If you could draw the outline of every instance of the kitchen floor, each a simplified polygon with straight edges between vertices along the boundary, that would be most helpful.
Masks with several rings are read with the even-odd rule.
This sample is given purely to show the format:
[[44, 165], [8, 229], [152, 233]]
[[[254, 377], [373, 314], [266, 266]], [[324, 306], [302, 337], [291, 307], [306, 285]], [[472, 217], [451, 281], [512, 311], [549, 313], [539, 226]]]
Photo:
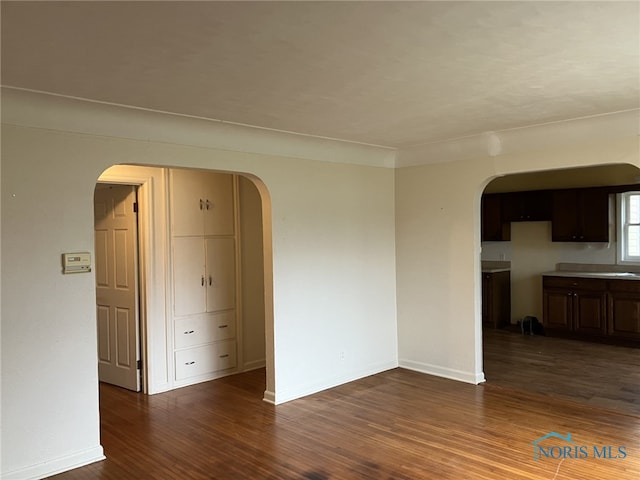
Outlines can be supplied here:
[[512, 331], [484, 329], [483, 333], [484, 339], [484, 369], [487, 385], [496, 386], [574, 400], [581, 403], [605, 408], [632, 415], [640, 416], [640, 349], [549, 337], [524, 335]]

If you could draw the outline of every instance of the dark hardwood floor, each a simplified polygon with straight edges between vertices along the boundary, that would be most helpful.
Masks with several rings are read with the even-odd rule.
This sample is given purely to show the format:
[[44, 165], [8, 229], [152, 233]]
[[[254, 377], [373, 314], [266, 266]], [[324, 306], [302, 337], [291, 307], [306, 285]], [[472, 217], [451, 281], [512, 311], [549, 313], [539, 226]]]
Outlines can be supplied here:
[[487, 384], [543, 394], [557, 398], [571, 399], [586, 404], [615, 410], [624, 413], [640, 416], [640, 349], [550, 337], [525, 335], [507, 330], [483, 330], [484, 370]]
[[[136, 394], [107, 385], [100, 385], [101, 399], [102, 444], [108, 459], [55, 477], [60, 480], [115, 479], [427, 479], [477, 480], [518, 479], [640, 479], [640, 417], [550, 396], [488, 384], [475, 386], [401, 369], [395, 369], [278, 406], [269, 405], [261, 400], [265, 382], [262, 369], [153, 396]], [[551, 432], [570, 433], [575, 444], [590, 449], [587, 458], [541, 458], [535, 461], [533, 441]], [[591, 451], [592, 446], [625, 446], [626, 458], [595, 458]]]

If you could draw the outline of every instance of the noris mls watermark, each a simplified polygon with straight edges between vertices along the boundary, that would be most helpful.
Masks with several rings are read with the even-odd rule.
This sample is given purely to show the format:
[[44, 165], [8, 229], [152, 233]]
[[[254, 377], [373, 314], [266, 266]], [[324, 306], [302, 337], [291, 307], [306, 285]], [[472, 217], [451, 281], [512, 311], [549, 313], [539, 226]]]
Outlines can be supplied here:
[[623, 445], [585, 445], [577, 443], [573, 440], [570, 431], [566, 435], [562, 435], [556, 432], [551, 432], [540, 437], [532, 442], [534, 449], [534, 461], [547, 458], [552, 459], [584, 459], [591, 458], [609, 460], [623, 459], [627, 457], [627, 447]]

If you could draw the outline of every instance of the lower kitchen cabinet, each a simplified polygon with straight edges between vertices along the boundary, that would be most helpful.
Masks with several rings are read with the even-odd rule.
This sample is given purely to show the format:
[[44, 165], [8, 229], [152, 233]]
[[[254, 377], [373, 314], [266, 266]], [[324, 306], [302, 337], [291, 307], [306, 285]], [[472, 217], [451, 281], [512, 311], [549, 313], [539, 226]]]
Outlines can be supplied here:
[[607, 335], [615, 338], [635, 340], [640, 340], [640, 281], [635, 281], [615, 280], [609, 282], [608, 324]]
[[614, 342], [618, 340], [640, 340], [640, 281], [630, 280], [609, 280], [590, 278], [543, 276], [543, 324], [547, 333], [586, 339], [594, 339]]
[[482, 321], [484, 327], [497, 328], [510, 324], [511, 307], [510, 292], [510, 271], [500, 271], [496, 272], [482, 272]]
[[566, 332], [573, 332], [577, 334], [596, 335], [604, 335], [606, 331], [606, 317], [607, 281], [600, 279], [589, 279], [569, 277], [552, 277], [544, 276], [543, 281], [543, 323], [546, 330]]

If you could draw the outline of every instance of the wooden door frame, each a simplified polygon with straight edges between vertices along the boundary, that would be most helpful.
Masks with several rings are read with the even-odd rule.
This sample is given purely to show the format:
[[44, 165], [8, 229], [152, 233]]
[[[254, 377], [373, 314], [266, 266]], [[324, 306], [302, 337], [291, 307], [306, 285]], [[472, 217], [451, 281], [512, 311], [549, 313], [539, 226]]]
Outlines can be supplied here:
[[153, 203], [154, 177], [149, 175], [126, 172], [112, 171], [108, 169], [101, 174], [96, 183], [118, 184], [135, 186], [137, 190], [138, 214], [137, 222], [138, 226], [138, 279], [139, 285], [137, 298], [139, 309], [139, 327], [140, 357], [142, 362], [141, 373], [141, 391], [146, 394], [166, 390], [166, 388], [159, 389], [150, 382], [150, 372], [153, 368], [149, 353], [149, 335], [151, 327], [148, 321], [148, 315], [150, 307], [150, 290], [148, 286], [148, 279], [152, 278], [151, 263], [148, 259], [152, 251], [153, 226], [151, 220], [152, 215], [150, 209]]

